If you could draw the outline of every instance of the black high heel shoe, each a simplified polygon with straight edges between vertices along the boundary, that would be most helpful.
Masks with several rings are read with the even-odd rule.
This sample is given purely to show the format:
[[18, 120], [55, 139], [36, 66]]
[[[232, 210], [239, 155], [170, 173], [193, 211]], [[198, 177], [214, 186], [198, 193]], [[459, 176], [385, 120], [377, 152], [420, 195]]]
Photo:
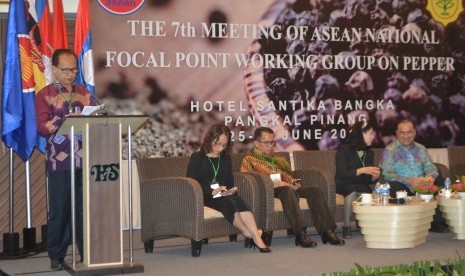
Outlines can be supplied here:
[[323, 244], [325, 244], [329, 242], [332, 245], [345, 245], [345, 241], [338, 238], [336, 234], [331, 230], [325, 230], [321, 235], [322, 240]]
[[273, 231], [263, 231], [261, 237], [263, 241], [268, 247], [271, 246], [272, 239], [273, 233]]
[[271, 251], [271, 249], [267, 247], [263, 248], [261, 248], [253, 241], [252, 241], [254, 249], [255, 251], [255, 248], [258, 248], [260, 253], [270, 253]]
[[304, 229], [303, 229], [296, 235], [295, 240], [295, 246], [299, 246], [299, 245], [304, 248], [312, 248], [317, 246], [317, 243], [311, 240], [309, 236], [306, 233]]
[[251, 248], [253, 245], [253, 239], [251, 238], [247, 238], [246, 236], [244, 243], [244, 248]]

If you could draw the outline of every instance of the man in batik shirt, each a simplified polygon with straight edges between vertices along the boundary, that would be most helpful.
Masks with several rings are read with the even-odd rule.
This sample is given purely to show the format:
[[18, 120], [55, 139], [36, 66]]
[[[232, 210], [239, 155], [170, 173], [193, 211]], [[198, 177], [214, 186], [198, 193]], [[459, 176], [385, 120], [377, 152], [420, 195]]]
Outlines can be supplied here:
[[[63, 269], [64, 260], [71, 237], [71, 172], [70, 168], [71, 162], [71, 142], [68, 135], [61, 135], [56, 133], [66, 116], [79, 114], [83, 107], [89, 105], [95, 105], [95, 100], [84, 86], [73, 84], [78, 71], [77, 64], [77, 58], [73, 51], [66, 49], [58, 49], [52, 55], [52, 73], [54, 77], [54, 81], [39, 92], [35, 99], [35, 108], [37, 125], [39, 134], [46, 137], [46, 169], [48, 178], [49, 212], [48, 219], [47, 250], [53, 271]], [[80, 136], [76, 136], [73, 142], [75, 146], [75, 175], [76, 217], [76, 239], [82, 261], [83, 251], [82, 198], [82, 155], [81, 151], [82, 143]]]
[[381, 162], [382, 174], [385, 181], [390, 183], [391, 187], [391, 196], [395, 198], [397, 190], [406, 190], [413, 196], [413, 190], [416, 186], [427, 183], [434, 183], [439, 174], [437, 168], [432, 162], [425, 147], [414, 140], [416, 134], [413, 122], [409, 120], [404, 120], [398, 123], [396, 134], [397, 139], [386, 147], [383, 153]]
[[310, 240], [306, 232], [306, 226], [303, 219], [299, 204], [299, 197], [306, 198], [310, 209], [315, 227], [322, 239], [323, 243], [329, 243], [333, 245], [345, 245], [344, 240], [340, 240], [335, 233], [336, 226], [334, 218], [330, 211], [323, 192], [318, 186], [310, 186], [302, 187], [300, 181], [292, 176], [291, 166], [287, 160], [282, 156], [274, 153], [275, 140], [272, 129], [265, 127], [260, 127], [254, 131], [254, 143], [255, 147], [253, 151], [243, 159], [241, 166], [241, 172], [256, 172], [266, 174], [270, 176], [274, 184], [274, 194], [275, 198], [279, 198], [282, 203], [284, 212], [292, 228], [296, 234], [295, 244], [304, 247], [315, 247], [316, 243]]
[[[384, 181], [389, 183], [391, 188], [390, 193], [391, 197], [396, 198], [396, 191], [406, 190], [409, 195], [414, 195], [413, 190], [415, 187], [423, 184], [431, 184], [435, 183], [442, 185], [444, 180], [439, 174], [437, 169], [430, 158], [426, 148], [422, 145], [414, 141], [416, 133], [414, 123], [410, 120], [403, 120], [398, 123], [396, 133], [396, 140], [385, 148], [380, 166], [382, 170]], [[447, 226], [439, 211], [437, 211], [431, 226], [431, 231], [438, 232], [447, 232]]]

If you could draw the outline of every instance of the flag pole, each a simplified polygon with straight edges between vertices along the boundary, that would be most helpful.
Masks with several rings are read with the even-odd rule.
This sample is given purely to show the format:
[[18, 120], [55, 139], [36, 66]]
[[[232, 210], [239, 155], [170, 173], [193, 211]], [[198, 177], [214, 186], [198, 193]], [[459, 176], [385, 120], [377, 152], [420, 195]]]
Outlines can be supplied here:
[[9, 150], [9, 232], [3, 234], [3, 255], [6, 256], [19, 255], [19, 234], [14, 232], [14, 184], [13, 179], [14, 181], [13, 168], [13, 150], [11, 147]]
[[31, 251], [36, 249], [36, 231], [35, 227], [32, 227], [31, 214], [31, 197], [30, 170], [30, 159], [29, 159], [25, 162], [26, 174], [26, 207], [27, 223], [27, 227], [23, 229], [23, 248], [28, 251]]
[[13, 150], [11, 147], [9, 151], [10, 152], [9, 157], [9, 182], [10, 186], [9, 193], [9, 211], [10, 209], [9, 216], [9, 233], [13, 233], [14, 231], [14, 177], [13, 172], [14, 174], [13, 163]]
[[128, 124], [128, 171], [129, 199], [129, 243], [130, 263], [132, 266], [133, 262], [133, 208], [132, 187], [133, 189], [132, 180], [132, 144], [131, 146], [132, 140], [132, 133], [131, 126], [132, 125]]
[[74, 149], [75, 151], [74, 142], [75, 133], [74, 124], [70, 129], [70, 141], [71, 150], [70, 148], [71, 156], [71, 169], [71, 219], [72, 241], [72, 267], [75, 272], [76, 270], [76, 252], [75, 248], [76, 244], [76, 215], [75, 208], [76, 204], [75, 193], [75, 156]]
[[27, 228], [31, 228], [32, 227], [31, 218], [31, 212], [30, 187], [30, 164], [29, 160], [27, 160], [25, 166], [26, 164], [26, 199], [27, 217]]

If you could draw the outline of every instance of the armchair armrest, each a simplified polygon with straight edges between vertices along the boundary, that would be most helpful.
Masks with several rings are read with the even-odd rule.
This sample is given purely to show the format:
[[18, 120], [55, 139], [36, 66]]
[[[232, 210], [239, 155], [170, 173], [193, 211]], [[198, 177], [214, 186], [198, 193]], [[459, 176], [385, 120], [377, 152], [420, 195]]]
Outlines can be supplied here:
[[259, 188], [254, 177], [253, 176], [238, 172], [234, 173], [233, 172], [234, 182], [238, 189], [238, 193], [253, 213], [259, 212], [259, 199], [260, 201], [259, 192]]
[[327, 171], [319, 168], [313, 167], [301, 170], [294, 171], [294, 177], [302, 179], [302, 186], [316, 186], [320, 187], [323, 191], [327, 199], [330, 208], [335, 208], [336, 202], [336, 191], [335, 186], [334, 177], [330, 175]]
[[199, 183], [193, 179], [185, 177], [163, 177], [165, 178], [147, 179], [140, 182], [141, 204], [141, 238], [143, 242], [168, 236], [183, 236], [193, 238], [198, 236], [196, 232], [200, 228], [199, 225], [203, 220], [204, 211], [203, 194]]
[[256, 220], [260, 228], [266, 229], [266, 228], [269, 223], [264, 220], [269, 219], [274, 212], [274, 184], [271, 180], [270, 176], [267, 174], [248, 172], [242, 174], [248, 175], [254, 178], [258, 188], [259, 206], [259, 213], [255, 215]]

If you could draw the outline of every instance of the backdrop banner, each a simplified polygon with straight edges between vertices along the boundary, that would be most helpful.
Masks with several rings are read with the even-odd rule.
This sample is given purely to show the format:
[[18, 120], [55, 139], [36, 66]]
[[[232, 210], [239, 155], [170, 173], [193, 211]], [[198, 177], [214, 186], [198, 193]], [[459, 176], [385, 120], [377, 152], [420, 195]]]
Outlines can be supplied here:
[[428, 147], [444, 147], [465, 144], [465, 17], [462, 0], [439, 1], [427, 0], [276, 0], [224, 0], [184, 1], [168, 0], [110, 1], [91, 1], [91, 20], [94, 58], [96, 95], [112, 112], [128, 114], [141, 113], [150, 115], [151, 121], [134, 139], [136, 157], [187, 155], [198, 148], [209, 125], [219, 122], [228, 126], [233, 134], [235, 152], [248, 151], [254, 128], [261, 126], [271, 127], [276, 133], [278, 150], [336, 149], [346, 136], [349, 128], [358, 120], [370, 120], [376, 131], [375, 147], [383, 147], [394, 140], [397, 121], [406, 117], [416, 123], [417, 141]]

